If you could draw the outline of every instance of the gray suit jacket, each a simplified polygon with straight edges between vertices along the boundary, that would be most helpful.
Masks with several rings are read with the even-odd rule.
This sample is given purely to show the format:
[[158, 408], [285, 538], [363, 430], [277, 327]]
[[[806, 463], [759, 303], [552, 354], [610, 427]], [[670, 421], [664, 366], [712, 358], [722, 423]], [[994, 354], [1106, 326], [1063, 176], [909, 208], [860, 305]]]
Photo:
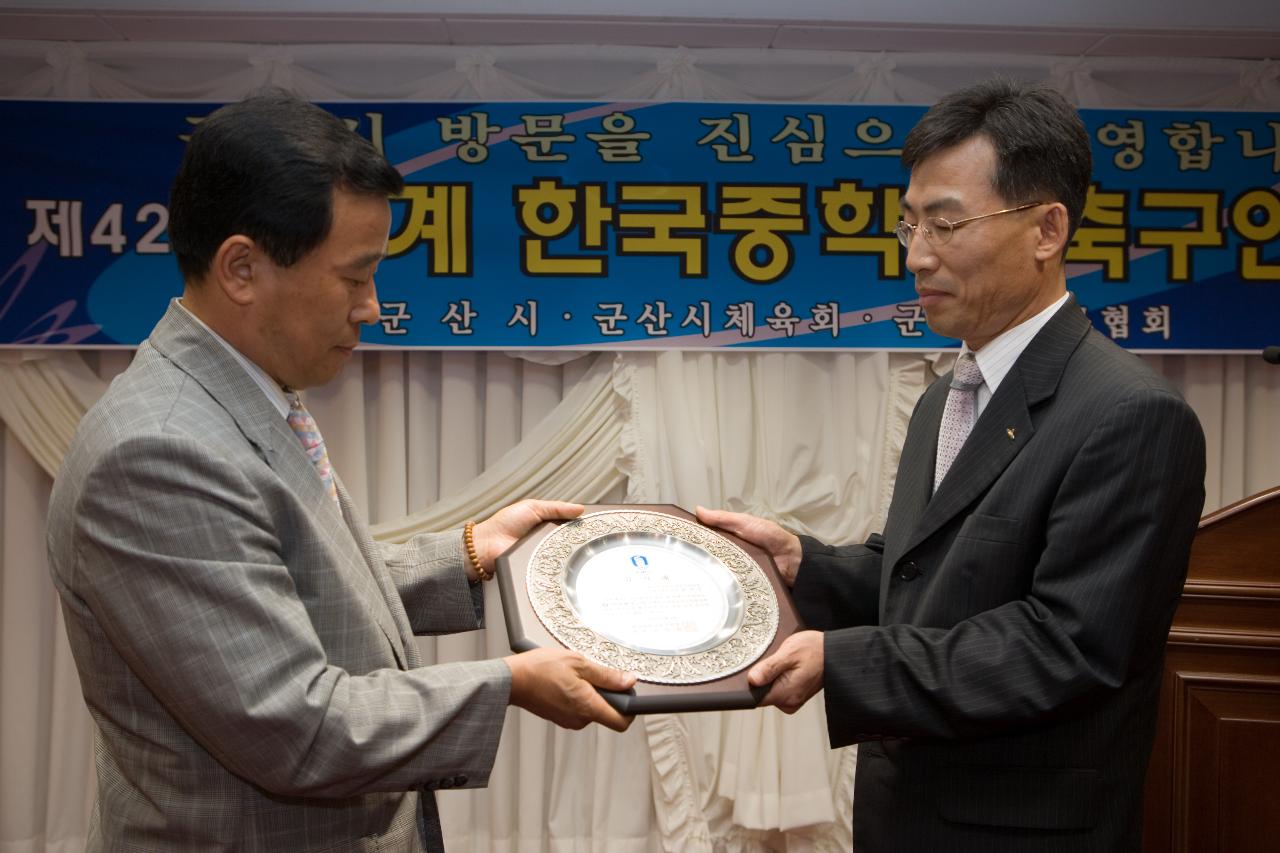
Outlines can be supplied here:
[[935, 495], [931, 493], [937, 438], [950, 376], [938, 380], [921, 397], [909, 427], [885, 532], [862, 546], [830, 547], [808, 538], [793, 594], [809, 626], [825, 629], [825, 692], [830, 740], [836, 746], [870, 738], [860, 749], [854, 803], [855, 846], [862, 853], [885, 851], [1137, 851], [1143, 781], [1152, 740], [1165, 639], [1186, 573], [1189, 547], [1204, 500], [1205, 439], [1193, 412], [1171, 388], [1138, 360], [1093, 331], [1072, 298], [1035, 337], [996, 391]]
[[173, 304], [129, 367], [85, 417], [55, 482], [47, 527], [50, 559], [86, 701], [97, 726], [96, 761], [99, 790], [90, 831], [91, 851], [411, 851], [441, 849], [441, 835], [432, 789], [486, 785], [498, 743], [510, 687], [509, 672], [501, 660], [422, 667], [411, 636], [478, 628], [482, 601], [464, 577], [460, 533], [418, 537], [400, 547], [377, 544], [340, 484], [341, 511], [325, 493], [316, 472], [284, 418], [219, 342]]

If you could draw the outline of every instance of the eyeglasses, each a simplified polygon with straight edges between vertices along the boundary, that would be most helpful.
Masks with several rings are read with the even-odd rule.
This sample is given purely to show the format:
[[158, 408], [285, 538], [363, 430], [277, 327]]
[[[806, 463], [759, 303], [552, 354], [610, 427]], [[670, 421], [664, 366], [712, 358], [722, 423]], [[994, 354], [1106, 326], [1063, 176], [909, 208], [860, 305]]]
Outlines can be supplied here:
[[928, 242], [935, 246], [945, 245], [951, 238], [954, 231], [965, 224], [995, 216], [1024, 210], [1047, 203], [1038, 201], [1006, 209], [954, 221], [939, 217], [928, 217], [916, 226], [899, 219], [895, 229], [896, 234], [902, 246], [909, 248], [916, 231], [920, 231]]

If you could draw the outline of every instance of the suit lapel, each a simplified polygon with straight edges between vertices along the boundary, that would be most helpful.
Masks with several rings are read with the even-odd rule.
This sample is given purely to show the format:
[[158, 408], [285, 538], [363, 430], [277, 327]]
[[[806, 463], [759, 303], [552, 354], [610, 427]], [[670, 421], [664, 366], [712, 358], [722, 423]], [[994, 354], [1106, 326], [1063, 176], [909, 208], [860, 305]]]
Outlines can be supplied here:
[[338, 508], [328, 496], [313, 464], [284, 417], [237, 361], [213, 335], [178, 305], [172, 304], [150, 337], [153, 345], [207, 391], [231, 417], [247, 440], [256, 447], [268, 465], [280, 475], [300, 502], [320, 513], [329, 515], [328, 526], [342, 520]]
[[[908, 549], [914, 547], [950, 520], [987, 489], [1008, 466], [1031, 437], [1034, 431], [1020, 377], [1016, 370], [1011, 370], [987, 405], [936, 492], [932, 496], [913, 531], [907, 545]], [[934, 427], [935, 445], [938, 430]]]
[[268, 466], [279, 475], [300, 504], [315, 517], [313, 527], [325, 536], [326, 552], [334, 557], [334, 569], [345, 572], [388, 641], [401, 668], [407, 664], [406, 653], [385, 586], [387, 571], [375, 553], [371, 555], [357, 534], [358, 524], [352, 524], [347, 515], [355, 511], [343, 489], [344, 510], [339, 508], [325, 490], [313, 464], [285, 418], [230, 353], [207, 330], [176, 303], [172, 303], [150, 337], [152, 345], [198, 383], [226, 410], [244, 436], [258, 451]]
[[930, 501], [940, 423], [946, 400], [948, 375], [929, 385], [912, 416], [900, 458], [890, 509], [886, 522], [885, 537], [886, 541], [885, 564], [890, 567], [904, 551], [907, 538], [918, 525]]
[[[1035, 433], [1032, 409], [1054, 394], [1066, 364], [1091, 325], [1076, 305], [1075, 296], [1071, 296], [1023, 351], [984, 410], [933, 498], [927, 498], [931, 489], [941, 417], [951, 373], [941, 378], [930, 388], [930, 406], [916, 413], [926, 439], [914, 452], [920, 454], [906, 471], [909, 478], [902, 519], [894, 519], [894, 526], [906, 535], [901, 547], [893, 552], [893, 562], [928, 538], [972, 504], [1000, 476]], [[891, 517], [898, 508], [896, 492]], [[904, 485], [900, 468], [899, 488]]]
[[262, 453], [274, 452], [279, 440], [273, 437], [272, 423], [282, 420], [277, 409], [223, 345], [205, 328], [174, 301], [151, 334], [149, 343], [207, 391], [232, 418], [246, 439]]

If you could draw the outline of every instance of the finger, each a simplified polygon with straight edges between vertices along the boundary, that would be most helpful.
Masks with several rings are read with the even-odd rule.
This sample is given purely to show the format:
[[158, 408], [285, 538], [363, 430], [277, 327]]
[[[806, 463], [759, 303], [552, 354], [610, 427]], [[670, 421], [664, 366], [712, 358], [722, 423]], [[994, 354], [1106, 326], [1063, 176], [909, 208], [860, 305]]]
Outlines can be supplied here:
[[782, 668], [782, 663], [779, 652], [775, 654], [757, 663], [748, 673], [749, 684], [754, 687], [770, 684], [776, 680]]
[[615, 731], [622, 732], [626, 730], [630, 724], [632, 717], [621, 713], [612, 706], [598, 693], [591, 691], [591, 696], [588, 700], [590, 718]]
[[729, 511], [708, 509], [700, 506], [695, 506], [695, 514], [699, 521], [709, 526], [722, 528], [736, 534], [740, 535], [746, 525], [740, 514]]
[[786, 679], [780, 679], [769, 692], [775, 693], [773, 704], [784, 713], [789, 715], [794, 714], [804, 706], [808, 698], [802, 691], [798, 691], [795, 685], [788, 683]]
[[724, 521], [731, 513], [724, 510], [716, 510], [697, 505], [695, 508], [695, 516], [701, 521], [712, 524]]
[[774, 682], [759, 703], [762, 706], [770, 706], [777, 707], [785, 713], [792, 713], [786, 710], [787, 702], [786, 690], [781, 682]]
[[630, 673], [604, 666], [583, 658], [579, 661], [579, 673], [582, 678], [597, 687], [615, 691], [627, 691], [635, 684], [637, 677], [635, 673]]
[[807, 693], [803, 684], [796, 678], [798, 669], [794, 665], [785, 668], [775, 674], [775, 679], [762, 699], [760, 704], [774, 706], [786, 714], [793, 714], [801, 708], [813, 694]]
[[537, 500], [530, 500], [530, 508], [540, 520], [570, 519], [581, 515], [585, 508], [583, 504], [561, 501]]

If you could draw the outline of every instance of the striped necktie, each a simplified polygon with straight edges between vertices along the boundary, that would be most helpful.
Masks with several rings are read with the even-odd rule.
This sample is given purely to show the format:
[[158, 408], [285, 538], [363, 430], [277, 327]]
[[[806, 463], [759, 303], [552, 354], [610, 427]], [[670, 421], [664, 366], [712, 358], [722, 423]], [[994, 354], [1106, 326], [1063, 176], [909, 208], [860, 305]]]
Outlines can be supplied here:
[[965, 352], [956, 362], [943, 414], [939, 433], [934, 482], [935, 493], [967, 438], [976, 420], [976, 390], [984, 381], [983, 377], [972, 352]]
[[305, 451], [315, 468], [327, 493], [337, 505], [338, 501], [335, 479], [325, 445], [324, 441], [312, 416], [302, 403], [296, 391], [285, 391], [290, 406], [287, 418], [288, 424], [300, 440]]

